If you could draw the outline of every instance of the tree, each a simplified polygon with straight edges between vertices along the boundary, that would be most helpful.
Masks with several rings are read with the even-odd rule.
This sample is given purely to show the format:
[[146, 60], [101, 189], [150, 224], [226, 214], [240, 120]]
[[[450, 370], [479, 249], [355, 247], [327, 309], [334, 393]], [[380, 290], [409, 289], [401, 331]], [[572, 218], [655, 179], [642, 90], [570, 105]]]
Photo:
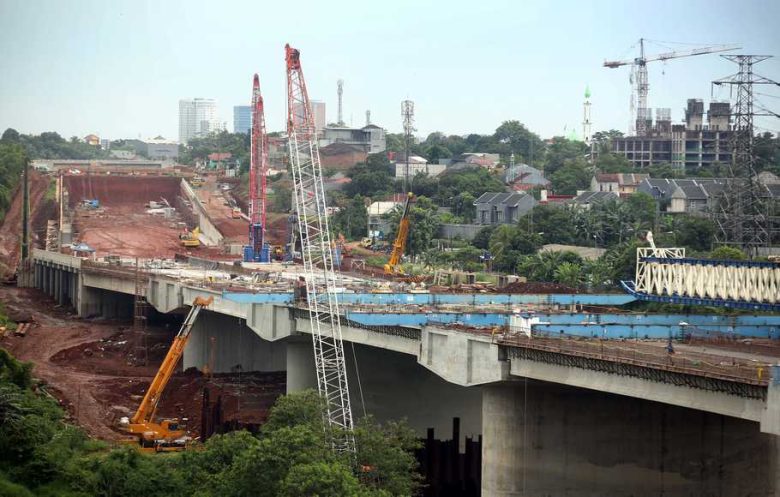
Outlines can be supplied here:
[[632, 167], [630, 162], [625, 156], [613, 153], [604, 153], [599, 155], [596, 161], [595, 165], [598, 170], [603, 173], [627, 173], [632, 172]]
[[709, 258], [719, 260], [747, 260], [747, 255], [743, 251], [735, 247], [729, 246], [719, 246], [710, 252]]
[[[410, 228], [407, 238], [405, 254], [413, 256], [419, 255], [425, 252], [430, 246], [432, 241], [437, 234], [440, 226], [440, 221], [437, 211], [437, 206], [429, 199], [425, 197], [417, 197], [413, 204], [411, 205], [408, 213]], [[392, 241], [396, 238], [399, 224], [403, 209], [403, 206], [399, 206], [387, 215], [390, 221], [390, 231], [387, 238]]]
[[20, 139], [20, 134], [15, 129], [11, 128], [7, 128], [3, 133], [1, 139], [0, 137], [0, 142], [11, 143], [19, 143]]
[[358, 194], [353, 197], [333, 218], [333, 227], [334, 231], [343, 233], [348, 238], [352, 239], [361, 238], [366, 235], [368, 219], [366, 205], [363, 197]]
[[614, 129], [607, 131], [600, 131], [593, 134], [592, 141], [599, 154], [608, 153], [612, 151], [612, 144], [614, 139], [623, 137], [624, 136], [622, 132]]
[[527, 163], [532, 164], [535, 157], [543, 157], [544, 144], [538, 135], [534, 134], [518, 121], [514, 120], [509, 120], [502, 123], [496, 130], [492, 138], [504, 146], [498, 148], [498, 152], [505, 156], [514, 153]]
[[2, 141], [0, 144], [0, 219], [3, 218], [6, 210], [10, 205], [12, 194], [15, 188], [19, 183], [21, 178], [21, 174], [28, 159], [24, 149], [21, 145], [14, 143]]
[[567, 161], [583, 159], [587, 153], [588, 147], [582, 142], [561, 137], [554, 137], [549, 145], [545, 148], [544, 163], [544, 169], [545, 173], [548, 177], [563, 167]]
[[562, 284], [573, 288], [577, 288], [583, 283], [584, 279], [583, 267], [581, 265], [571, 262], [563, 262], [555, 269], [554, 273], [555, 281]]
[[529, 216], [520, 219], [520, 226], [527, 232], [537, 233], [541, 234], [543, 244], [575, 244], [577, 237], [576, 232], [572, 228], [572, 211], [558, 207], [544, 204], [541, 204], [534, 207]]
[[715, 227], [712, 221], [708, 219], [690, 216], [686, 216], [681, 219], [679, 230], [676, 234], [676, 245], [683, 246], [698, 251], [710, 251], [714, 239]]
[[470, 243], [475, 247], [484, 250], [489, 248], [489, 242], [496, 227], [494, 226], [486, 226], [480, 229]]
[[476, 210], [474, 203], [476, 199], [470, 192], [461, 192], [452, 200], [452, 213], [457, 216], [462, 217], [467, 224], [474, 221]]
[[358, 480], [346, 465], [340, 463], [316, 461], [292, 466], [279, 487], [278, 496], [285, 497], [315, 496], [320, 497], [339, 497], [358, 494], [360, 487]]
[[352, 180], [345, 188], [345, 193], [349, 196], [353, 196], [359, 194], [363, 196], [372, 197], [383, 194], [393, 193], [395, 181], [391, 169], [391, 164], [384, 154], [373, 154], [368, 156], [366, 162], [357, 164], [347, 171], [347, 176]]
[[562, 167], [550, 176], [550, 179], [553, 191], [557, 194], [568, 195], [574, 195], [579, 190], [587, 189], [591, 183], [592, 173], [584, 159], [579, 159], [575, 160], [567, 160]]

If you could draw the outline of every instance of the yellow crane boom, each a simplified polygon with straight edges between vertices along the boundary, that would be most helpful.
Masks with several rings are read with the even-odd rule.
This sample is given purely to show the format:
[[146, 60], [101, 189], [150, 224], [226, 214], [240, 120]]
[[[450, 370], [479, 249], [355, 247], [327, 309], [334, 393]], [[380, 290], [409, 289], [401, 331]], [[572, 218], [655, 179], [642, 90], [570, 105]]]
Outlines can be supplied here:
[[213, 303], [213, 298], [197, 297], [193, 302], [192, 306], [154, 378], [146, 392], [135, 414], [126, 423], [125, 430], [137, 437], [142, 448], [157, 451], [184, 450], [186, 442], [183, 438], [187, 431], [179, 426], [179, 419], [166, 419], [158, 423], [153, 421], [161, 397], [182, 355], [189, 338], [192, 327], [201, 309]]
[[399, 222], [398, 232], [395, 240], [393, 246], [389, 261], [384, 267], [384, 274], [396, 274], [400, 272], [400, 263], [405, 249], [409, 231], [410, 223], [408, 215], [409, 215], [410, 205], [413, 199], [413, 195], [410, 191], [407, 196], [401, 218]]

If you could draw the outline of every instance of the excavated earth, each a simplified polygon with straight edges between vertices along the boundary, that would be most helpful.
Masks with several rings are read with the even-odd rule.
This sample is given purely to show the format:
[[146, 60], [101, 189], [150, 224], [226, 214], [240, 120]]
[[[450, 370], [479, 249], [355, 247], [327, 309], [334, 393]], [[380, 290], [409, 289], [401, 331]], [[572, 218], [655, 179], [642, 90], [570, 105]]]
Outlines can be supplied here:
[[[56, 397], [74, 422], [84, 428], [90, 435], [105, 440], [114, 441], [125, 437], [117, 428], [119, 419], [134, 412], [160, 364], [176, 331], [175, 326], [150, 328], [145, 335], [134, 331], [127, 323], [80, 319], [35, 290], [4, 286], [0, 290], [0, 299], [11, 313], [28, 313], [35, 324], [23, 337], [10, 335], [0, 338], [0, 345], [19, 359], [34, 363], [33, 375], [43, 382], [44, 389]], [[159, 405], [158, 415], [164, 417], [186, 417], [191, 434], [198, 436], [200, 432], [204, 388], [208, 389], [212, 401], [221, 396], [223, 421], [249, 425], [263, 424], [270, 407], [285, 390], [286, 377], [285, 372], [216, 374], [208, 378], [194, 369], [175, 373]]]

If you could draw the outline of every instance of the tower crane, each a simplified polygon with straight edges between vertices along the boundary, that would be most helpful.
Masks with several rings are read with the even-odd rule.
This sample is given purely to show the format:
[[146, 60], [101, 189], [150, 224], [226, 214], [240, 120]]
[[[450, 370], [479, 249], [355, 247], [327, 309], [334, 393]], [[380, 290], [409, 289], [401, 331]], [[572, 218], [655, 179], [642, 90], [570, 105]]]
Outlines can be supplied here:
[[354, 452], [355, 448], [352, 413], [349, 394], [339, 312], [337, 275], [334, 269], [334, 256], [331, 243], [322, 173], [313, 114], [303, 75], [299, 50], [285, 45], [288, 89], [288, 149], [294, 187], [294, 197], [307, 295], [306, 303], [309, 313], [319, 393], [324, 400], [326, 411], [326, 425], [330, 430], [330, 440], [333, 449], [340, 452]]
[[253, 85], [251, 109], [252, 121], [250, 155], [249, 193], [249, 245], [244, 247], [244, 262], [270, 262], [270, 245], [265, 241], [266, 221], [266, 181], [268, 150], [268, 143], [264, 115], [264, 104], [260, 89], [259, 76], [255, 74], [253, 80]]
[[667, 52], [649, 56], [645, 55], [645, 45], [646, 39], [642, 38], [638, 41], [640, 49], [639, 56], [633, 59], [608, 61], [606, 59], [602, 66], [610, 68], [616, 68], [627, 65], [631, 65], [631, 84], [636, 83], [635, 91], [632, 85], [632, 92], [636, 91], [636, 107], [638, 114], [635, 122], [634, 117], [634, 97], [632, 93], [631, 104], [631, 120], [629, 134], [633, 136], [634, 124], [636, 124], [636, 135], [643, 136], [647, 134], [647, 100], [649, 85], [648, 79], [647, 62], [664, 61], [671, 59], [701, 55], [740, 49], [742, 47], [735, 45], [717, 45], [701, 47], [688, 50]]

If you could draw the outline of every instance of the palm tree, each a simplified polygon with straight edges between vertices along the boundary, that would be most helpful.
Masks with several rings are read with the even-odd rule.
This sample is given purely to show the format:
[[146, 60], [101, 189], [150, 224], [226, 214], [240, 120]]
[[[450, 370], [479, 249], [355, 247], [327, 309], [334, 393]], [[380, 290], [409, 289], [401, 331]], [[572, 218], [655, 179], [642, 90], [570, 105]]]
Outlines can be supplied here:
[[569, 262], [563, 262], [555, 268], [554, 274], [556, 282], [575, 288], [579, 287], [584, 280], [583, 267], [577, 264]]

